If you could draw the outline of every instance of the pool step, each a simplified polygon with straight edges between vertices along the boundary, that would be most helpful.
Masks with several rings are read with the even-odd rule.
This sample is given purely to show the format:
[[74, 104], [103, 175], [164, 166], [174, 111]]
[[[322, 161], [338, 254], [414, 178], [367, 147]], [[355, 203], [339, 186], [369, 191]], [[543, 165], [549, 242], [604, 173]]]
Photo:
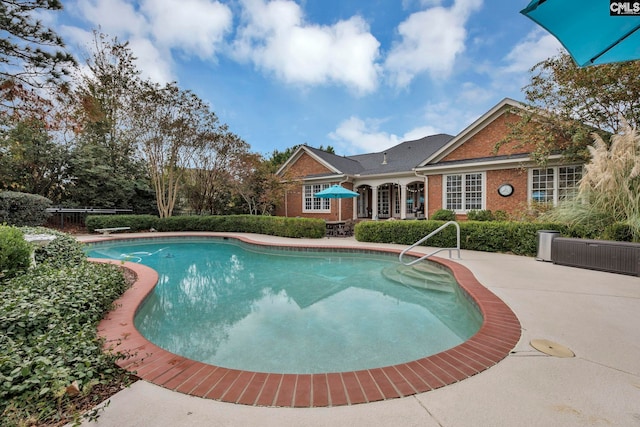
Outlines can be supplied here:
[[426, 289], [444, 292], [455, 292], [456, 283], [451, 273], [430, 263], [420, 263], [409, 266], [403, 265], [396, 265], [385, 268], [382, 273], [386, 278], [395, 282], [422, 289]]

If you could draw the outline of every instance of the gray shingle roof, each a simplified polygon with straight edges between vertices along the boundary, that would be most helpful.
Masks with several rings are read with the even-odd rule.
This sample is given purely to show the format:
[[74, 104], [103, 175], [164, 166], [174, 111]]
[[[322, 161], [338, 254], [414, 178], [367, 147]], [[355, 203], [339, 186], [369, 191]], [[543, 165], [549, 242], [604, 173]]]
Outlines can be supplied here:
[[333, 154], [315, 148], [309, 147], [305, 147], [326, 162], [332, 165], [333, 167], [346, 174], [356, 174], [360, 173], [363, 169], [362, 165], [358, 161], [353, 159], [353, 157], [340, 156]]
[[[371, 175], [404, 172], [410, 171], [449, 142], [454, 136], [445, 134], [439, 134], [404, 142], [381, 152], [350, 156], [338, 156], [314, 148], [308, 147], [313, 153], [345, 174], [356, 175]], [[386, 164], [383, 163], [386, 156]]]

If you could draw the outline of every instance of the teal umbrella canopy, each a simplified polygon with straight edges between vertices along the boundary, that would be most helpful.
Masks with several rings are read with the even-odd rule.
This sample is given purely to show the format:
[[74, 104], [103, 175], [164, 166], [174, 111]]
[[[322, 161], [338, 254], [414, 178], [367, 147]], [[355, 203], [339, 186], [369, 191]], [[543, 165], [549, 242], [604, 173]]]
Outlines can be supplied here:
[[604, 0], [533, 0], [521, 13], [540, 25], [560, 41], [578, 65], [582, 67], [592, 65], [626, 61], [640, 59], [640, 2], [636, 1], [622, 2], [611, 2]]
[[347, 189], [341, 186], [336, 184], [319, 192], [314, 194], [315, 197], [320, 198], [331, 198], [335, 199], [346, 198], [350, 198], [357, 197], [358, 193]]

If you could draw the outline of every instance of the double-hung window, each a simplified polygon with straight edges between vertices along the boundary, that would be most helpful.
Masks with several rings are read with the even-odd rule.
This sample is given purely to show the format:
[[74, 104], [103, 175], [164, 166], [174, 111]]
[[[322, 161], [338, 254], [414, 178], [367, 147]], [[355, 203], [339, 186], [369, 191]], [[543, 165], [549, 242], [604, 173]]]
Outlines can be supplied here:
[[329, 184], [316, 184], [312, 185], [303, 185], [303, 212], [330, 212], [331, 205], [330, 204], [330, 199], [313, 197], [315, 194], [329, 187]]
[[531, 169], [530, 176], [530, 199], [536, 202], [553, 205], [557, 205], [559, 201], [566, 200], [570, 200], [576, 197], [578, 191], [580, 179], [582, 178], [582, 166], [578, 165], [572, 166], [560, 166], [543, 168]]
[[468, 173], [462, 174], [445, 175], [444, 192], [444, 208], [458, 212], [465, 212], [471, 210], [480, 210], [484, 209], [484, 173]]

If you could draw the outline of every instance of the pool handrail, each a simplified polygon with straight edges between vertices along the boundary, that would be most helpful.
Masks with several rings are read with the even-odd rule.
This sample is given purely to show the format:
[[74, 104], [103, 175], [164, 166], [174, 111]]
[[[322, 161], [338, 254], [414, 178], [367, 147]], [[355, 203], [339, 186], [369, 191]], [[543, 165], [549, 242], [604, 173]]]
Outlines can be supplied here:
[[[404, 265], [409, 266], [428, 258], [440, 252], [449, 250], [449, 258], [452, 258], [452, 251], [456, 250], [458, 255], [458, 259], [461, 259], [460, 252], [460, 228], [459, 224], [455, 221], [449, 221], [438, 228], [410, 246], [402, 251], [399, 256], [399, 261]], [[440, 248], [435, 251], [425, 255], [412, 261], [407, 263], [403, 261], [403, 256], [409, 251], [417, 246], [421, 244], [450, 225], [455, 225], [456, 229], [456, 248]]]

